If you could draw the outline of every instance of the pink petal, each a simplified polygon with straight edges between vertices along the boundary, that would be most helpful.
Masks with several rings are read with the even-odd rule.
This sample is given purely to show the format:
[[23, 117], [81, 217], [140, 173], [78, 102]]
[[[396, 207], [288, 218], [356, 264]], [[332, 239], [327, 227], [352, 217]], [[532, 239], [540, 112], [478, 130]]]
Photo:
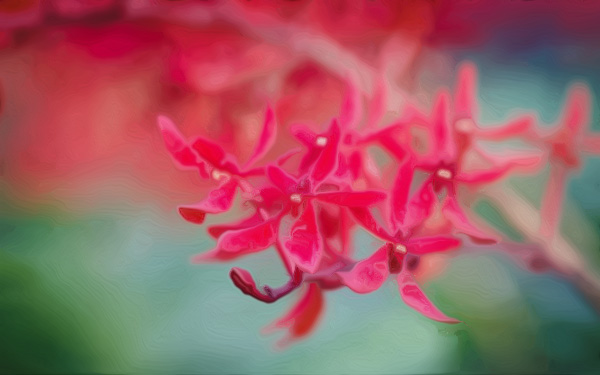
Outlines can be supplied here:
[[307, 150], [305, 154], [301, 160], [298, 170], [299, 174], [302, 175], [307, 172], [317, 159], [321, 153], [322, 148], [316, 144], [317, 135], [309, 129], [303, 125], [297, 124], [293, 124], [291, 127], [292, 134], [306, 146]]
[[570, 131], [573, 136], [578, 133], [589, 123], [591, 97], [588, 87], [581, 84], [573, 86], [569, 91], [565, 104], [563, 117], [564, 127]]
[[347, 207], [367, 207], [372, 205], [385, 199], [386, 195], [385, 193], [376, 191], [364, 191], [360, 192], [333, 192], [319, 193], [314, 196], [319, 201]]
[[505, 125], [481, 128], [477, 130], [476, 134], [478, 138], [497, 141], [502, 141], [513, 137], [524, 136], [528, 135], [528, 134], [535, 124], [535, 118], [531, 115], [525, 115], [513, 120], [512, 120]]
[[447, 197], [442, 208], [443, 215], [452, 223], [457, 231], [467, 235], [472, 238], [473, 241], [484, 244], [491, 244], [500, 242], [498, 237], [484, 232], [472, 224], [458, 204], [458, 203], [454, 198]]
[[407, 208], [408, 198], [412, 182], [414, 166], [411, 159], [409, 158], [401, 165], [395, 179], [390, 197], [391, 201], [391, 221], [394, 226], [394, 230], [398, 228], [400, 224], [404, 222]]
[[208, 227], [207, 231], [209, 235], [216, 239], [222, 235], [225, 232], [232, 230], [236, 230], [251, 227], [257, 225], [263, 221], [261, 216], [258, 212], [253, 215], [249, 217], [235, 223], [227, 224], [216, 225]]
[[384, 116], [386, 109], [386, 100], [387, 102], [385, 82], [379, 80], [373, 94], [371, 101], [366, 128], [367, 129], [374, 129]]
[[252, 165], [258, 160], [262, 158], [271, 148], [275, 142], [276, 139], [277, 127], [274, 116], [273, 110], [269, 107], [266, 112], [265, 117], [263, 128], [259, 141], [252, 154], [246, 163], [245, 167]]
[[264, 333], [268, 333], [280, 329], [288, 329], [288, 333], [279, 343], [280, 346], [285, 346], [296, 340], [309, 334], [314, 330], [322, 314], [324, 305], [324, 301], [321, 290], [316, 283], [310, 283], [304, 294], [286, 315], [274, 322], [264, 329]]
[[409, 248], [409, 252], [412, 254], [419, 255], [450, 250], [455, 248], [461, 245], [461, 241], [457, 239], [452, 237], [440, 236], [434, 236], [430, 237], [411, 238], [406, 244]]
[[407, 208], [407, 212], [404, 219], [403, 226], [407, 229], [412, 229], [421, 225], [432, 214], [434, 206], [438, 200], [433, 188], [432, 180], [428, 179], [423, 184], [408, 201]]
[[409, 129], [406, 123], [398, 122], [370, 134], [361, 139], [360, 143], [368, 143], [373, 142], [377, 143], [398, 160], [403, 160], [407, 154], [409, 149], [407, 145], [410, 144], [410, 136], [408, 130]]
[[322, 182], [330, 173], [336, 169], [338, 160], [338, 149], [340, 138], [340, 128], [336, 120], [333, 120], [326, 137], [327, 141], [311, 171], [310, 175], [312, 182]]
[[171, 120], [164, 116], [158, 116], [158, 124], [167, 149], [180, 167], [189, 167], [198, 168], [203, 177], [208, 178], [205, 163], [199, 159], [196, 153], [188, 146], [187, 142]]
[[209, 140], [205, 139], [201, 137], [197, 137], [194, 141], [191, 146], [193, 150], [205, 160], [214, 166], [221, 166], [225, 158], [226, 154], [221, 146]]
[[416, 282], [413, 276], [409, 271], [404, 270], [398, 274], [397, 278], [400, 294], [403, 300], [407, 305], [423, 315], [433, 320], [446, 323], [460, 323], [459, 320], [449, 317], [439, 310], [428, 298], [420, 287]]
[[355, 129], [362, 117], [360, 101], [361, 101], [360, 93], [352, 82], [348, 81], [345, 94], [343, 99], [339, 118], [341, 127], [344, 130]]
[[297, 184], [296, 180], [282, 169], [276, 166], [270, 165], [267, 168], [267, 176], [272, 183], [282, 191], [288, 194], [295, 192]]
[[357, 263], [350, 271], [342, 272], [336, 272], [343, 284], [347, 286], [352, 290], [357, 293], [363, 294], [372, 292], [378, 289], [386, 280], [389, 275], [388, 264], [388, 245], [386, 244], [380, 248], [368, 258]]
[[514, 170], [520, 170], [525, 173], [534, 173], [542, 167], [542, 156], [538, 154], [517, 155], [501, 157], [497, 157], [489, 155], [482, 154], [480, 155], [492, 163], [492, 165], [481, 171], [467, 172], [461, 172], [456, 176], [456, 180], [462, 182], [471, 184], [490, 183], [495, 181], [503, 177], [508, 173]]
[[455, 96], [455, 115], [457, 119], [466, 118], [472, 118], [476, 115], [477, 107], [476, 109], [477, 101], [476, 95], [477, 85], [477, 67], [472, 63], [464, 63], [460, 66], [458, 77], [459, 75]]
[[443, 89], [438, 95], [433, 110], [432, 124], [433, 148], [432, 153], [440, 155], [441, 158], [448, 159], [452, 159], [456, 152], [454, 141], [451, 135], [448, 116], [449, 108], [449, 94]]
[[282, 242], [287, 254], [296, 266], [305, 272], [314, 273], [317, 269], [321, 260], [323, 252], [323, 240], [318, 230], [315, 213], [312, 203], [308, 201], [303, 213], [291, 226], [288, 234], [282, 234]]
[[302, 281], [303, 277], [302, 273], [298, 270], [295, 271], [288, 283], [278, 288], [272, 288], [266, 285], [260, 291], [257, 287], [252, 275], [247, 271], [237, 267], [233, 267], [230, 272], [230, 276], [235, 286], [239, 288], [243, 293], [251, 296], [265, 303], [273, 303], [296, 289]]
[[352, 207], [348, 209], [351, 210], [350, 211], [361, 226], [372, 234], [380, 238], [385, 240], [394, 241], [393, 237], [383, 228], [379, 224], [376, 220], [371, 213], [368, 208], [362, 207]]
[[553, 238], [559, 228], [560, 220], [564, 197], [564, 191], [566, 186], [568, 169], [558, 163], [550, 167], [550, 174], [542, 200], [540, 211], [541, 224], [540, 233], [549, 239]]
[[193, 262], [199, 262], [225, 260], [230, 260], [245, 255], [263, 250], [273, 245], [277, 238], [277, 232], [278, 218], [274, 218], [252, 227], [228, 231], [224, 233], [219, 237], [215, 249], [205, 253], [200, 254], [193, 258]]
[[196, 224], [200, 224], [203, 222], [205, 214], [215, 214], [224, 212], [230, 209], [235, 195], [237, 185], [237, 181], [230, 179], [229, 180], [216, 189], [211, 191], [206, 199], [194, 205], [180, 206], [179, 209], [180, 214], [187, 220]]

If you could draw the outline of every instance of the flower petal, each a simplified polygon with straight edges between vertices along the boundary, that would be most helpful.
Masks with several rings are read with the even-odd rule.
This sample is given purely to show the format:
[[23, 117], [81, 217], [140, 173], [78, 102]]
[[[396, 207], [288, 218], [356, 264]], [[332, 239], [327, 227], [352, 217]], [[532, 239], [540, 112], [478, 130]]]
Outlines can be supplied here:
[[282, 191], [288, 194], [295, 192], [297, 184], [296, 180], [282, 169], [276, 166], [270, 165], [267, 168], [267, 176], [272, 183]]
[[409, 158], [401, 165], [395, 179], [390, 197], [391, 201], [391, 221], [394, 227], [394, 230], [398, 229], [399, 225], [404, 222], [404, 220], [406, 213], [409, 194], [412, 182], [414, 166], [411, 159]]
[[584, 84], [577, 84], [570, 88], [564, 107], [563, 122], [565, 128], [569, 130], [572, 136], [580, 133], [584, 126], [588, 124], [590, 115], [591, 97], [589, 90]]
[[385, 229], [381, 227], [368, 208], [364, 207], [350, 207], [349, 209], [350, 211], [361, 226], [373, 235], [385, 240], [393, 241], [394, 240], [391, 235], [387, 233]]
[[229, 180], [216, 189], [211, 191], [206, 199], [194, 205], [179, 206], [179, 213], [187, 220], [196, 224], [202, 224], [207, 213], [212, 214], [222, 213], [230, 209], [234, 198], [238, 182], [233, 179], [229, 179]]
[[220, 236], [214, 249], [198, 255], [193, 258], [193, 262], [201, 262], [227, 260], [233, 259], [245, 255], [261, 251], [275, 244], [277, 237], [277, 231], [278, 218], [273, 218], [252, 227], [228, 231], [224, 233]]
[[361, 100], [360, 93], [357, 89], [354, 83], [349, 80], [347, 83], [346, 91], [343, 99], [339, 117], [340, 125], [343, 130], [350, 130], [356, 128], [362, 116], [360, 102]]
[[492, 156], [488, 154], [480, 154], [480, 156], [488, 160], [492, 165], [484, 170], [469, 172], [461, 172], [456, 176], [456, 180], [461, 182], [471, 184], [490, 183], [500, 179], [510, 172], [517, 169], [523, 172], [529, 173], [533, 173], [542, 167], [542, 154], [515, 154], [510, 156], [500, 157]]
[[443, 215], [452, 223], [458, 232], [468, 235], [475, 242], [483, 244], [492, 244], [497, 243], [501, 240], [494, 235], [486, 233], [474, 226], [464, 213], [455, 199], [447, 197], [442, 208]]
[[397, 278], [400, 294], [403, 300], [407, 305], [428, 318], [441, 322], [454, 324], [460, 322], [459, 320], [449, 317], [439, 310], [429, 299], [415, 280], [412, 274], [408, 271], [403, 269], [403, 271], [398, 274]]
[[524, 115], [520, 117], [510, 121], [506, 125], [479, 128], [476, 133], [476, 136], [481, 139], [500, 141], [519, 136], [528, 136], [529, 131], [532, 129], [535, 123], [535, 118], [531, 115]]
[[385, 199], [386, 195], [385, 193], [376, 191], [363, 191], [359, 192], [334, 192], [318, 193], [314, 196], [318, 201], [334, 204], [339, 206], [354, 207], [367, 207], [372, 205]]
[[452, 237], [442, 236], [433, 236], [429, 237], [411, 238], [406, 244], [409, 248], [409, 252], [412, 254], [419, 255], [450, 250], [455, 248], [461, 245], [461, 241], [457, 239]]
[[286, 346], [300, 338], [304, 337], [312, 332], [316, 326], [323, 312], [324, 302], [323, 296], [320, 288], [314, 283], [310, 283], [300, 300], [294, 305], [286, 315], [272, 323], [263, 330], [264, 333], [269, 333], [281, 329], [287, 329], [288, 333], [279, 343], [280, 348]]
[[542, 200], [540, 211], [541, 224], [540, 233], [547, 238], [552, 239], [559, 228], [560, 220], [563, 206], [564, 194], [564, 190], [566, 186], [568, 169], [560, 164], [551, 165], [549, 179]]
[[318, 230], [315, 213], [312, 203], [308, 201], [303, 213], [300, 216], [290, 227], [289, 232], [282, 235], [282, 242], [287, 254], [296, 266], [305, 272], [314, 273], [317, 269], [320, 263], [323, 252], [323, 240]]
[[252, 165], [261, 158], [268, 152], [275, 142], [277, 131], [277, 127], [273, 111], [269, 106], [265, 114], [265, 118], [263, 127], [262, 132], [257, 145], [254, 150], [252, 154], [246, 163], [244, 169]]
[[188, 146], [187, 142], [172, 121], [168, 118], [164, 116], [158, 116], [158, 124], [167, 149], [179, 166], [183, 168], [185, 167], [198, 168], [201, 174], [204, 178], [208, 177], [205, 164], [192, 149]]
[[326, 137], [326, 143], [323, 148], [310, 173], [311, 180], [316, 183], [322, 182], [325, 178], [337, 168], [338, 158], [338, 148], [341, 134], [340, 133], [340, 128], [336, 120], [333, 120]]
[[347, 286], [352, 290], [357, 293], [363, 294], [372, 292], [378, 289], [386, 280], [389, 275], [388, 262], [388, 245], [386, 244], [381, 247], [368, 258], [361, 261], [355, 264], [352, 270], [344, 272], [336, 272], [343, 284]]
[[477, 109], [476, 106], [477, 102], [476, 98], [477, 82], [477, 68], [473, 63], [467, 62], [469, 63], [463, 63], [459, 69], [458, 77], [458, 82], [455, 94], [455, 115], [457, 119], [467, 118], [472, 119], [476, 114]]
[[423, 184], [408, 201], [407, 208], [407, 212], [404, 219], [403, 226], [406, 229], [412, 229], [417, 227], [423, 223], [425, 219], [429, 218], [437, 201], [437, 198], [433, 188], [431, 177], [423, 183]]
[[433, 107], [433, 113], [431, 122], [432, 128], [433, 146], [432, 153], [440, 155], [441, 158], [446, 159], [452, 159], [456, 153], [456, 148], [449, 125], [449, 94], [444, 90], [439, 92]]
[[237, 230], [250, 227], [257, 225], [263, 221], [260, 213], [256, 212], [255, 214], [249, 217], [235, 223], [215, 225], [207, 228], [209, 235], [216, 239], [222, 235], [225, 232], [232, 230]]

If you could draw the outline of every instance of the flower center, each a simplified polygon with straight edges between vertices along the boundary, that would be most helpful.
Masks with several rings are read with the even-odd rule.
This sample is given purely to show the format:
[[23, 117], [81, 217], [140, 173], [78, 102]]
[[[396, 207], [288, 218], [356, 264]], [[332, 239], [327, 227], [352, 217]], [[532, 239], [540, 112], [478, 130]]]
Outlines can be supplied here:
[[315, 144], [320, 147], [323, 147], [327, 145], [328, 139], [327, 138], [323, 136], [320, 136], [316, 138]]
[[437, 176], [444, 179], [451, 179], [453, 175], [451, 171], [447, 169], [443, 168], [437, 170]]
[[301, 203], [302, 199], [302, 198], [301, 194], [295, 193], [290, 195], [290, 201], [292, 201], [294, 203]]
[[475, 125], [472, 119], [465, 118], [459, 120], [455, 122], [455, 126], [456, 130], [457, 130], [464, 133], [469, 133], [473, 131], [475, 127]]
[[213, 171], [211, 173], [212, 178], [215, 180], [219, 180], [222, 178], [226, 179], [230, 177], [230, 176], [228, 173], [220, 171], [216, 169], [213, 169]]
[[401, 244], [397, 244], [394, 246], [394, 250], [399, 253], [402, 254], [406, 254], [407, 252], [407, 247]]

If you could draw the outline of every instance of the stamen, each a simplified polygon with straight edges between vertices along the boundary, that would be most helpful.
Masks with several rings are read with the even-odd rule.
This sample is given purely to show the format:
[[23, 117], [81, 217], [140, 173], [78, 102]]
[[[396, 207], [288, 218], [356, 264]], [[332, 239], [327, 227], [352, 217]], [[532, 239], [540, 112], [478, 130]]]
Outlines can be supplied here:
[[315, 142], [317, 146], [322, 147], [326, 146], [328, 139], [327, 138], [323, 136], [319, 136], [318, 138], [317, 136], [316, 142]]
[[451, 179], [452, 177], [452, 173], [450, 170], [441, 168], [437, 172], [437, 176], [446, 179]]
[[396, 244], [394, 250], [395, 248], [395, 251], [402, 254], [406, 254], [407, 252], [407, 247], [401, 244]]
[[290, 200], [295, 203], [300, 203], [302, 200], [302, 196], [300, 194], [296, 193], [290, 195]]
[[226, 179], [230, 177], [230, 176], [228, 173], [220, 171], [216, 169], [213, 169], [211, 176], [214, 180], [221, 180], [219, 179], [224, 178]]

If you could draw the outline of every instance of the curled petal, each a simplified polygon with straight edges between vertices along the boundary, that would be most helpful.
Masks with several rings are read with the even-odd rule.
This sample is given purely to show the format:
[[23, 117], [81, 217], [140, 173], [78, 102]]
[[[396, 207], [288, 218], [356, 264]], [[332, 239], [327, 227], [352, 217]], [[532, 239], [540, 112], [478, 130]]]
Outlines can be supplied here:
[[489, 244], [498, 243], [500, 239], [493, 235], [484, 232], [473, 225], [455, 199], [448, 197], [445, 201], [442, 210], [443, 214], [454, 226], [458, 232], [468, 235], [475, 242], [483, 244]]
[[180, 206], [179, 209], [180, 214], [187, 220], [196, 224], [202, 224], [206, 214], [215, 214], [225, 212], [231, 207], [236, 190], [237, 184], [236, 180], [230, 179], [229, 180], [216, 189], [210, 192], [208, 197], [204, 200], [194, 205]]
[[276, 186], [282, 191], [289, 194], [295, 191], [297, 185], [297, 181], [283, 170], [277, 166], [269, 165], [267, 168], [267, 176], [272, 183]]
[[323, 181], [331, 173], [337, 168], [338, 158], [338, 148], [341, 134], [340, 133], [340, 128], [336, 120], [333, 120], [329, 130], [325, 139], [325, 144], [310, 173], [311, 181], [318, 183]]
[[283, 246], [293, 263], [304, 272], [313, 273], [317, 270], [321, 260], [323, 251], [323, 240], [318, 230], [315, 213], [312, 203], [308, 201], [302, 214], [291, 226], [288, 234], [282, 235]]
[[388, 245], [386, 244], [380, 248], [368, 258], [356, 263], [352, 270], [344, 272], [336, 272], [343, 284], [347, 286], [355, 292], [363, 294], [372, 292], [378, 289], [385, 281], [389, 275], [388, 262]]
[[288, 345], [294, 341], [307, 335], [314, 330], [322, 314], [324, 305], [324, 301], [321, 290], [316, 283], [310, 283], [300, 300], [294, 305], [288, 313], [281, 318], [271, 324], [262, 331], [268, 333], [281, 329], [287, 329], [289, 333], [278, 343], [282, 347]]
[[246, 167], [250, 166], [263, 157], [271, 148], [275, 142], [277, 131], [277, 127], [274, 115], [273, 110], [269, 107], [266, 112], [262, 132], [257, 145], [254, 150], [252, 154], [244, 166]]
[[417, 255], [421, 255], [430, 253], [439, 252], [450, 250], [455, 248], [461, 245], [461, 241], [457, 239], [452, 237], [440, 236], [433, 236], [429, 237], [411, 238], [407, 243], [410, 253]]
[[270, 303], [274, 302], [288, 294], [298, 287], [302, 280], [302, 273], [296, 269], [293, 276], [288, 283], [279, 288], [275, 289], [265, 286], [264, 286], [262, 291], [258, 289], [252, 275], [247, 271], [237, 267], [233, 267], [230, 272], [230, 276], [235, 286], [239, 288], [243, 293], [251, 296], [258, 300], [266, 303]]
[[469, 62], [470, 63], [463, 63], [459, 70], [458, 77], [458, 82], [455, 95], [455, 114], [457, 118], [473, 118], [476, 114], [477, 109], [476, 107], [477, 99], [476, 101], [477, 79], [477, 69], [475, 65]]
[[385, 193], [376, 191], [364, 191], [360, 192], [333, 192], [319, 193], [315, 194], [315, 199], [319, 200], [319, 201], [347, 207], [367, 207], [372, 205], [385, 199], [386, 195]]
[[446, 323], [460, 323], [459, 320], [449, 317], [439, 310], [429, 299], [415, 280], [412, 274], [403, 268], [403, 271], [398, 274], [397, 278], [400, 294], [403, 300], [407, 305], [423, 315], [433, 320]]
[[252, 227], [228, 231], [224, 233], [220, 236], [214, 249], [198, 255], [193, 258], [193, 262], [221, 261], [233, 259], [245, 255], [263, 250], [275, 244], [277, 237], [277, 218], [273, 218]]
[[208, 177], [205, 164], [189, 146], [183, 136], [171, 120], [164, 116], [158, 116], [158, 124], [167, 149], [180, 167], [187, 167], [198, 168], [201, 174], [204, 178]]

